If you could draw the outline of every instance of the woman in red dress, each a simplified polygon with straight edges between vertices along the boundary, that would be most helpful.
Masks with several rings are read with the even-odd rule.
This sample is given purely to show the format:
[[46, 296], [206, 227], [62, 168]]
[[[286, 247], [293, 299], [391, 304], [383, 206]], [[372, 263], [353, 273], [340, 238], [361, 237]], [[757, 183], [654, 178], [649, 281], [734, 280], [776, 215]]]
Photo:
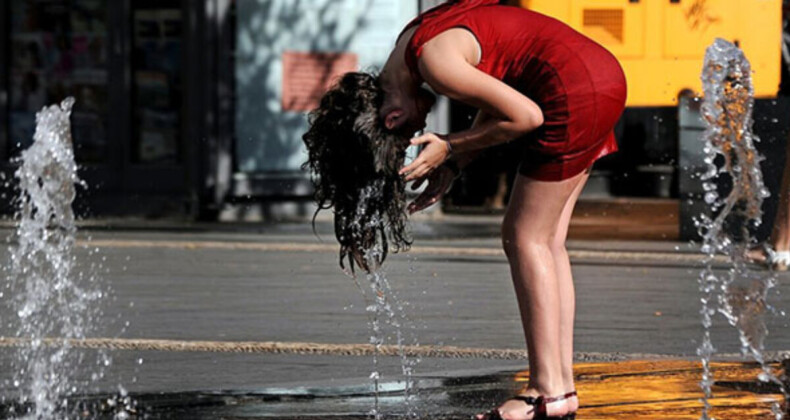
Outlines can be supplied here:
[[[461, 0], [447, 2], [420, 15], [405, 27], [379, 77], [362, 73], [347, 74], [322, 99], [321, 106], [310, 114], [310, 129], [304, 137], [310, 156], [306, 166], [313, 170], [319, 208], [335, 207], [335, 233], [341, 245], [341, 258], [370, 270], [370, 259], [363, 253], [374, 243], [383, 243], [385, 252], [374, 258], [373, 264], [382, 262], [388, 243], [402, 249], [411, 243], [403, 230], [405, 210], [412, 214], [438, 201], [464, 166], [482, 149], [509, 141], [523, 145], [523, 155], [502, 227], [503, 245], [510, 264], [529, 355], [529, 384], [522, 394], [477, 417], [481, 419], [517, 419], [574, 418], [579, 402], [574, 388], [573, 359], [574, 288], [565, 242], [571, 214], [595, 160], [617, 150], [613, 129], [622, 112], [626, 97], [626, 82], [620, 64], [606, 49], [559, 21], [521, 8], [498, 5], [498, 0]], [[470, 129], [448, 134], [426, 133], [410, 140], [413, 133], [425, 127], [425, 118], [434, 101], [432, 94], [420, 87], [425, 84], [439, 93], [480, 109]], [[427, 181], [426, 191], [406, 207], [403, 198], [403, 181], [414, 181], [413, 190]], [[400, 167], [407, 145], [423, 145], [420, 155], [410, 165]], [[360, 200], [369, 199], [371, 190], [378, 191], [376, 208], [360, 212]]]

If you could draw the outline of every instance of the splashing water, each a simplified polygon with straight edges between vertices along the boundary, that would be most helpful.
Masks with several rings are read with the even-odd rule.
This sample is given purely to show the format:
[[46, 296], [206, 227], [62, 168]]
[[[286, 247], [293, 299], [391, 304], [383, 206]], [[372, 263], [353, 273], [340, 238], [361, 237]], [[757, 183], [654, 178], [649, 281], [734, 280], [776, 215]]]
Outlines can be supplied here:
[[[763, 200], [769, 196], [763, 184], [760, 162], [764, 159], [755, 151], [754, 143], [760, 140], [752, 132], [753, 92], [750, 64], [741, 50], [728, 41], [718, 39], [706, 51], [702, 77], [704, 92], [702, 114], [707, 127], [704, 135], [707, 171], [701, 176], [706, 193], [704, 198], [715, 217], [702, 214], [695, 223], [703, 240], [701, 250], [706, 255], [705, 266], [698, 279], [702, 305], [701, 312], [704, 335], [696, 353], [702, 358], [703, 374], [700, 385], [704, 393], [702, 419], [709, 420], [711, 390], [714, 380], [710, 367], [710, 360], [715, 351], [710, 335], [713, 318], [719, 312], [738, 330], [743, 354], [752, 356], [763, 368], [758, 380], [778, 384], [787, 399], [787, 393], [782, 382], [764, 358], [764, 343], [768, 332], [765, 322], [766, 313], [779, 313], [767, 301], [767, 294], [777, 284], [773, 276], [747, 271], [745, 257], [747, 251], [755, 242], [749, 228], [761, 225]], [[713, 259], [718, 252], [729, 256], [729, 270], [725, 273], [713, 271]], [[716, 181], [721, 174], [726, 174], [731, 188], [727, 196], [720, 196]], [[771, 408], [776, 419], [783, 419], [783, 413], [779, 403], [774, 403]]]
[[80, 183], [73, 153], [69, 119], [74, 102], [72, 97], [59, 104], [42, 109], [36, 116], [36, 127], [33, 144], [21, 154], [15, 176], [19, 183], [16, 243], [10, 250], [10, 266], [6, 268], [6, 287], [9, 292], [5, 304], [10, 305], [17, 317], [8, 324], [23, 343], [13, 363], [14, 369], [10, 388], [19, 394], [21, 412], [16, 414], [28, 419], [66, 418], [72, 414], [66, 396], [84, 390], [90, 381], [95, 381], [103, 375], [103, 368], [111, 363], [106, 353], [99, 353], [100, 360], [91, 362], [99, 367], [90, 378], [81, 382], [73, 378], [73, 372], [86, 362], [84, 354], [71, 348], [69, 340], [82, 339], [90, 332], [96, 318], [100, 315], [97, 303], [105, 294], [94, 277], [75, 270], [76, 259], [73, 253], [76, 229], [75, 218], [71, 205], [76, 195], [76, 185]]
[[[419, 363], [419, 359], [410, 357], [405, 352], [405, 339], [403, 333], [403, 328], [409, 321], [405, 314], [404, 305], [393, 291], [384, 271], [378, 262], [382, 260], [382, 241], [374, 241], [374, 247], [365, 251], [364, 258], [367, 266], [373, 270], [366, 275], [369, 285], [370, 295], [358, 284], [368, 303], [365, 310], [369, 313], [372, 335], [369, 343], [375, 347], [373, 359], [374, 368], [370, 375], [374, 388], [374, 406], [368, 414], [376, 420], [383, 419], [383, 414], [379, 407], [379, 395], [381, 375], [379, 371], [378, 354], [385, 343], [386, 337], [383, 326], [382, 321], [394, 330], [395, 342], [399, 350], [404, 388], [404, 396], [405, 418], [414, 419], [419, 417], [415, 403], [417, 396], [413, 378], [414, 367]], [[383, 180], [378, 180], [367, 186], [361, 191], [354, 223], [362, 219], [371, 200], [381, 200], [380, 194]], [[360, 232], [374, 231], [378, 234], [386, 234], [379, 229], [381, 220], [374, 218], [364, 226], [357, 226], [355, 231]], [[412, 336], [411, 345], [417, 345], [414, 335]]]

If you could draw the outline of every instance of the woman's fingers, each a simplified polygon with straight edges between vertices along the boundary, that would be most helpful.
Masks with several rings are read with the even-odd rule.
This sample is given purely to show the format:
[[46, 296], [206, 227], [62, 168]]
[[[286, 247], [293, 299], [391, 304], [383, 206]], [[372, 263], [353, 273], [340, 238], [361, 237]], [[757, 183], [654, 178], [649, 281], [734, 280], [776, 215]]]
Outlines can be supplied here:
[[[407, 180], [416, 179], [424, 175], [440, 165], [446, 160], [449, 152], [444, 140], [443, 140], [433, 133], [429, 133], [410, 140], [412, 145], [416, 145], [427, 144], [414, 161], [404, 167], [399, 171], [399, 175], [407, 175]], [[424, 164], [427, 168], [420, 169]]]
[[424, 177], [428, 175], [431, 170], [427, 164], [422, 164], [415, 168], [412, 172], [408, 173], [405, 179], [406, 181], [410, 181]]
[[409, 205], [408, 209], [411, 214], [422, 210], [436, 203], [440, 199], [443, 194], [443, 187], [435, 178], [428, 186], [425, 191], [421, 194]]
[[411, 205], [409, 210], [411, 214], [415, 212], [420, 211], [434, 204], [438, 201], [439, 197], [437, 195], [429, 194], [421, 194]]
[[427, 196], [426, 192], [421, 193], [416, 199], [409, 204], [408, 209], [410, 214], [414, 213], [421, 210], [425, 208], [425, 204], [427, 201]]
[[412, 191], [416, 191], [417, 190], [424, 184], [428, 177], [421, 177], [419, 178], [414, 180], [414, 181], [411, 186]]
[[411, 145], [419, 145], [427, 143], [433, 140], [433, 136], [434, 138], [436, 136], [431, 133], [427, 134], [425, 134], [411, 139], [410, 141]]
[[410, 214], [420, 211], [431, 205], [431, 197], [424, 193], [419, 196], [409, 205], [408, 210]]
[[414, 170], [420, 165], [424, 162], [418, 157], [408, 165], [404, 166], [399, 172], [399, 175], [403, 175], [408, 174]]
[[422, 178], [427, 177], [431, 172], [434, 168], [429, 164], [423, 160], [416, 160], [410, 164], [399, 171], [399, 175], [404, 176], [406, 181], [411, 181]]

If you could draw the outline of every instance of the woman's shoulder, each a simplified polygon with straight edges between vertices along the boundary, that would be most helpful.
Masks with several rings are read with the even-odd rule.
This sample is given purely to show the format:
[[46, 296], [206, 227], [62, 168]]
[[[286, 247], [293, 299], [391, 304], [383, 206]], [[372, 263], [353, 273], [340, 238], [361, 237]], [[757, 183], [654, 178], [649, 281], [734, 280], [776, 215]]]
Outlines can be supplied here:
[[550, 17], [521, 7], [501, 5], [495, 0], [470, 0], [458, 2], [448, 2], [423, 13], [409, 23], [404, 29], [401, 36], [410, 28], [419, 27], [411, 40], [417, 48], [440, 33], [455, 27], [464, 27], [474, 32], [481, 32], [477, 37], [483, 37], [488, 33], [505, 31], [517, 33], [535, 31], [547, 26], [564, 25], [559, 21]]

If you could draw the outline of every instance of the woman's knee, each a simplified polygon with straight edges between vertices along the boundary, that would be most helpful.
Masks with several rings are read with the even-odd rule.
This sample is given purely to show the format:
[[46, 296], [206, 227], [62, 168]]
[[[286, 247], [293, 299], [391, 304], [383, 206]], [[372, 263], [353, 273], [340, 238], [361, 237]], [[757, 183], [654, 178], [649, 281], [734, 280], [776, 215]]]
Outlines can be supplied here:
[[566, 238], [563, 236], [554, 236], [551, 240], [550, 245], [550, 249], [553, 255], [560, 255], [567, 254], [566, 242]]
[[552, 236], [544, 234], [538, 231], [529, 229], [528, 227], [523, 227], [511, 222], [506, 219], [503, 223], [501, 235], [503, 248], [506, 254], [509, 259], [517, 258], [526, 253], [540, 252], [546, 250], [551, 251]]

